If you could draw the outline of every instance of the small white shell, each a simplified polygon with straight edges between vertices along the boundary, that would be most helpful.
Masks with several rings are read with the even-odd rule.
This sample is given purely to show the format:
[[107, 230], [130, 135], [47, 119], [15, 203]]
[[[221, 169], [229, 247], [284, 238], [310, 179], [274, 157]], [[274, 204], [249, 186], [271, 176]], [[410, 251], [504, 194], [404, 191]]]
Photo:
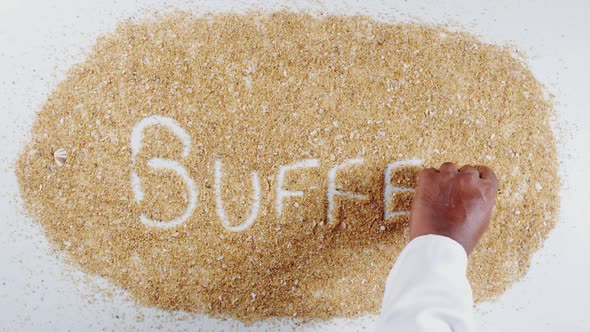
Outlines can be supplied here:
[[61, 148], [54, 152], [54, 159], [57, 165], [57, 166], [61, 167], [64, 166], [65, 162], [67, 158], [67, 152], [65, 149]]

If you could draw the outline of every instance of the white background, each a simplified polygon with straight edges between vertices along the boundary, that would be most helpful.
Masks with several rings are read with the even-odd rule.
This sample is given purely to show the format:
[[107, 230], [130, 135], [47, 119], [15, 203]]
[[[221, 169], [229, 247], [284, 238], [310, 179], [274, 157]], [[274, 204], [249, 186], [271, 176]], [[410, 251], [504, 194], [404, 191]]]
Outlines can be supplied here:
[[[477, 309], [481, 331], [588, 331], [590, 324], [590, 224], [586, 207], [590, 204], [589, 176], [590, 112], [587, 101], [590, 97], [590, 17], [590, 1], [532, 1], [335, 1], [331, 3], [320, 1], [302, 1], [286, 5], [282, 1], [248, 2], [217, 1], [49, 0], [0, 0], [0, 330], [14, 331], [191, 330], [259, 330], [281, 326], [290, 330], [295, 326], [288, 322], [265, 322], [250, 326], [198, 316], [192, 317], [182, 313], [169, 313], [137, 306], [120, 290], [108, 298], [101, 289], [114, 289], [106, 281], [85, 274], [65, 263], [63, 257], [51, 250], [39, 227], [22, 214], [13, 167], [17, 154], [28, 139], [35, 113], [69, 66], [80, 61], [99, 35], [112, 30], [118, 20], [145, 15], [147, 10], [192, 9], [196, 14], [211, 11], [242, 11], [250, 8], [307, 10], [346, 14], [366, 14], [381, 20], [394, 21], [414, 19], [437, 23], [454, 22], [488, 42], [513, 45], [528, 54], [530, 67], [536, 76], [556, 96], [559, 132], [560, 173], [563, 181], [561, 217], [557, 226], [534, 259], [528, 275], [504, 294], [497, 302], [480, 304]], [[295, 327], [317, 330], [357, 330], [370, 327], [374, 317], [368, 316], [354, 321], [344, 320]]]

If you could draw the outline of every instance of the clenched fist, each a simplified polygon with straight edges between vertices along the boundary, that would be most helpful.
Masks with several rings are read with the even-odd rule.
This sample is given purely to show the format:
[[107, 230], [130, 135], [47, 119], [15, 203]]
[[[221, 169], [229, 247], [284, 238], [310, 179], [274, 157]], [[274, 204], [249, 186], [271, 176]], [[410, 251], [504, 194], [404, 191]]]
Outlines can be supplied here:
[[498, 187], [498, 181], [494, 172], [486, 166], [475, 166], [465, 165], [458, 169], [454, 163], [447, 162], [441, 165], [440, 169], [431, 168], [423, 170], [419, 176], [412, 203], [410, 218], [410, 240], [422, 235], [433, 234], [446, 236], [460, 243], [469, 255], [488, 226]]

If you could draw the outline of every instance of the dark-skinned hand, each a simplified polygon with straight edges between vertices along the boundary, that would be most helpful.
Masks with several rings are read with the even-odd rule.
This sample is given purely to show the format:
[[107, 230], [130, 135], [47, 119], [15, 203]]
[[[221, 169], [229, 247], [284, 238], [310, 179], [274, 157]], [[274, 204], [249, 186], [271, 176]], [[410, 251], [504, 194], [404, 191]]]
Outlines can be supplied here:
[[498, 181], [494, 172], [486, 166], [478, 166], [464, 165], [459, 170], [454, 163], [447, 162], [441, 165], [439, 169], [429, 168], [422, 171], [419, 175], [411, 207], [410, 222], [410, 239], [423, 235], [434, 234], [448, 237], [456, 241], [463, 246], [467, 254], [471, 253], [488, 226], [498, 187]]

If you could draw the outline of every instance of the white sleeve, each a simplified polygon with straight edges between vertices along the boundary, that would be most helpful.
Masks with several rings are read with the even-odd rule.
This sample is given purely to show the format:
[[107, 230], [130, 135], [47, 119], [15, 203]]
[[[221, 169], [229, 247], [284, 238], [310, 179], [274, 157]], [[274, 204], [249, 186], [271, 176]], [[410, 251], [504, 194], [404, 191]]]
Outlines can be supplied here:
[[394, 331], [465, 332], [475, 331], [472, 293], [470, 285], [466, 277], [467, 261], [467, 255], [463, 247], [457, 242], [447, 237], [435, 235], [425, 235], [413, 239], [400, 254], [387, 279], [381, 311], [377, 324], [377, 331]]

